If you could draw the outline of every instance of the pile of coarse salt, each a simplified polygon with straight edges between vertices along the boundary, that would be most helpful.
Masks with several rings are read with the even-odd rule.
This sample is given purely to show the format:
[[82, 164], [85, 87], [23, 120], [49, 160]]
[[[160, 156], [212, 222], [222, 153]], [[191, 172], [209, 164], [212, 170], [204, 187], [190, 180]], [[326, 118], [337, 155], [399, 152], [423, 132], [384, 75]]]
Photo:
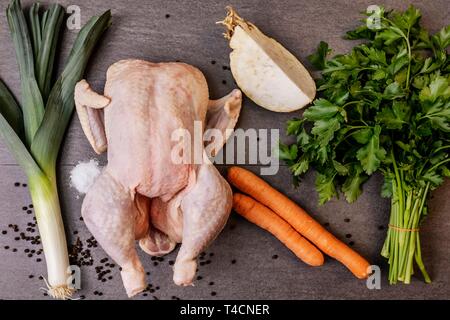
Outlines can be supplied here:
[[98, 161], [94, 159], [90, 159], [89, 161], [79, 162], [72, 170], [70, 174], [70, 178], [71, 184], [80, 194], [86, 194], [87, 192], [101, 172]]

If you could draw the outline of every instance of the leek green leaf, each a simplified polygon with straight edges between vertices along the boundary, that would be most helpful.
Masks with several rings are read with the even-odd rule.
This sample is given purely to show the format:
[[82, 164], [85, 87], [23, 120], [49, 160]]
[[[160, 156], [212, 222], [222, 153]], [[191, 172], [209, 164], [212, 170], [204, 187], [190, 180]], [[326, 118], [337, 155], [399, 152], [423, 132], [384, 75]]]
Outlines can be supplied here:
[[19, 137], [21, 137], [23, 130], [23, 119], [22, 112], [12, 94], [8, 89], [4, 83], [0, 79], [0, 113], [9, 124]]

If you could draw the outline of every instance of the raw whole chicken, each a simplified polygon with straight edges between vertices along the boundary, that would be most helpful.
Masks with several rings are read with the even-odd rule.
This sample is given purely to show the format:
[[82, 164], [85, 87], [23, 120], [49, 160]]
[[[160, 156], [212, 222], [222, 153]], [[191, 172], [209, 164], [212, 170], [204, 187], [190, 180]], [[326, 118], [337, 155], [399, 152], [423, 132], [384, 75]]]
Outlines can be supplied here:
[[[77, 112], [84, 132], [95, 151], [99, 154], [108, 149], [108, 163], [87, 193], [82, 206], [82, 215], [88, 228], [107, 253], [122, 269], [121, 274], [124, 286], [129, 297], [143, 291], [147, 287], [146, 274], [136, 251], [135, 239], [146, 253], [153, 256], [162, 256], [172, 251], [178, 243], [182, 243], [174, 266], [173, 280], [178, 285], [191, 285], [197, 269], [197, 257], [222, 230], [230, 214], [232, 203], [232, 193], [229, 185], [206, 156], [203, 138], [194, 135], [194, 122], [199, 121], [204, 129], [212, 128], [221, 130], [224, 138], [211, 141], [215, 150], [219, 150], [236, 124], [241, 108], [242, 96], [240, 90], [234, 90], [228, 95], [218, 100], [209, 100], [207, 83], [203, 75], [198, 69], [184, 63], [152, 63], [140, 60], [122, 60], [109, 67], [103, 96], [94, 92], [85, 80], [80, 81], [75, 88], [75, 100]], [[171, 134], [178, 129], [186, 129], [191, 135], [191, 145], [200, 144], [202, 162], [187, 161], [180, 163], [174, 162], [171, 154], [177, 142], [171, 140]]]

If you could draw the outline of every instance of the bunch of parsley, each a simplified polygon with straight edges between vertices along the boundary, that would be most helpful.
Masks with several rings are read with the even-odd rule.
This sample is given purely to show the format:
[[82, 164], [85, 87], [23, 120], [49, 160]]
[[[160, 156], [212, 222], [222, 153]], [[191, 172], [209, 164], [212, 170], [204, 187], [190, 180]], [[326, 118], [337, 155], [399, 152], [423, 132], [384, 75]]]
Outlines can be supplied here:
[[364, 39], [363, 43], [354, 47], [350, 53], [338, 55], [327, 61], [329, 50], [327, 43], [321, 42], [317, 52], [309, 57], [314, 66], [322, 71], [322, 78], [317, 81], [320, 97], [303, 113], [303, 117], [290, 120], [287, 125], [287, 133], [296, 137], [296, 142], [289, 145], [280, 144], [280, 157], [288, 164], [297, 184], [302, 174], [313, 168], [317, 171], [316, 187], [321, 205], [338, 194], [338, 188], [343, 192], [348, 202], [354, 202], [362, 192], [362, 185], [373, 173], [380, 171], [385, 179], [381, 192], [383, 197], [391, 197], [391, 212], [387, 237], [381, 254], [389, 260], [389, 281], [409, 283], [413, 272], [413, 261], [415, 260], [426, 281], [431, 282], [422, 261], [418, 227], [427, 213], [426, 199], [430, 192], [441, 184], [445, 177], [450, 176], [449, 162], [450, 138], [450, 59], [446, 49], [450, 44], [450, 26], [445, 27], [434, 35], [430, 35], [420, 24], [421, 13], [412, 6], [403, 12], [379, 10], [379, 28], [369, 28], [366, 19], [360, 27], [347, 33], [347, 39]]

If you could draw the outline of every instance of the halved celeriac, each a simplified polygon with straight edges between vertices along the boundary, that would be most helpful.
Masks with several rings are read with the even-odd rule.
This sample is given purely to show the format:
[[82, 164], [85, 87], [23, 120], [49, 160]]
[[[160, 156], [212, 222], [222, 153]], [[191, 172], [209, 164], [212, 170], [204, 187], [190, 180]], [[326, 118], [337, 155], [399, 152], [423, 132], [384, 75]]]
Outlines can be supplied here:
[[257, 104], [269, 110], [277, 112], [289, 112], [297, 110], [307, 105], [314, 99], [316, 91], [315, 83], [309, 73], [296, 57], [275, 40], [266, 36], [254, 25], [238, 16], [233, 8], [227, 6], [228, 14], [223, 23], [227, 29], [225, 37], [230, 40], [230, 46], [233, 50], [230, 55], [230, 67], [237, 84], [246, 95]]

